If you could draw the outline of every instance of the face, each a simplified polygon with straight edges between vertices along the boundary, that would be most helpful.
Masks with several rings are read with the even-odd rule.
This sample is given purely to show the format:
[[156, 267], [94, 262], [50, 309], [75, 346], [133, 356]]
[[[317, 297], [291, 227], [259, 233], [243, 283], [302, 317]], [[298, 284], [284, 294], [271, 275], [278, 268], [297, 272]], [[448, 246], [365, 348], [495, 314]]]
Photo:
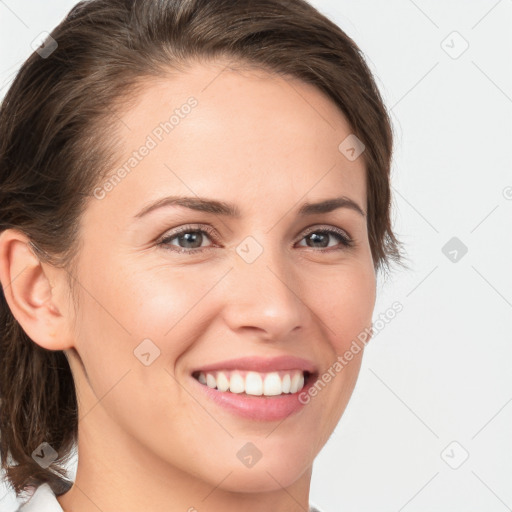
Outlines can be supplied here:
[[[81, 410], [80, 429], [125, 464], [148, 462], [164, 471], [178, 470], [215, 486], [229, 474], [219, 487], [239, 491], [269, 490], [294, 483], [308, 468], [336, 426], [350, 398], [360, 367], [362, 350], [343, 369], [333, 372], [333, 365], [363, 330], [370, 327], [375, 298], [375, 276], [367, 232], [365, 167], [362, 156], [351, 162], [337, 148], [352, 131], [340, 110], [314, 86], [259, 71], [222, 71], [223, 65], [193, 65], [187, 73], [174, 78], [149, 82], [129, 109], [119, 114], [117, 163], [95, 191], [81, 220], [81, 249], [75, 275], [78, 282], [79, 307], [76, 321], [76, 357], [68, 350], [77, 386]], [[304, 393], [331, 368], [331, 380], [314, 395]], [[314, 208], [310, 205], [344, 197], [334, 208]], [[167, 199], [179, 197], [194, 200], [179, 205]], [[258, 396], [260, 384], [270, 396]], [[227, 380], [234, 390], [221, 391]], [[207, 206], [198, 199], [219, 202]]]

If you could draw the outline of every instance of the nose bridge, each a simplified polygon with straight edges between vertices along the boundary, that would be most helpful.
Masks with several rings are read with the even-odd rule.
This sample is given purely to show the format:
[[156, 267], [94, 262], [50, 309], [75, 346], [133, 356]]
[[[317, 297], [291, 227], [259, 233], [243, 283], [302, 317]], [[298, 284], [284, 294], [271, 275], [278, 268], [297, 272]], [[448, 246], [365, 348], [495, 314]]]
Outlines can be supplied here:
[[283, 337], [296, 328], [302, 325], [306, 317], [304, 313], [306, 307], [299, 296], [297, 276], [281, 246], [277, 242], [271, 243], [272, 237], [262, 235], [257, 238], [250, 236], [246, 237], [236, 248], [233, 270], [230, 274], [229, 296], [226, 303], [227, 319], [232, 328], [249, 327], [259, 328], [265, 331], [268, 337], [273, 338]]

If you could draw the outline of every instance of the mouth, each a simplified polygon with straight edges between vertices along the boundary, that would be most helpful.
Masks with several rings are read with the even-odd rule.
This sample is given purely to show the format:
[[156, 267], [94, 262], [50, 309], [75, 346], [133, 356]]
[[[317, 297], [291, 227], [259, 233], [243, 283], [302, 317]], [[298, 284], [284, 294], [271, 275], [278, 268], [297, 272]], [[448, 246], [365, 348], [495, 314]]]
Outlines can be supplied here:
[[250, 371], [239, 369], [232, 369], [201, 371], [193, 371], [192, 377], [205, 386], [223, 393], [227, 393], [243, 395], [273, 397], [299, 393], [314, 379], [315, 373], [297, 368], [289, 370], [281, 370], [266, 372]]
[[275, 357], [252, 356], [216, 362], [192, 369], [190, 375], [199, 396], [204, 396], [211, 404], [239, 417], [259, 422], [281, 421], [290, 416], [300, 413], [308, 402], [300, 398], [313, 386], [319, 375], [319, 370], [312, 361], [291, 355], [282, 355]]

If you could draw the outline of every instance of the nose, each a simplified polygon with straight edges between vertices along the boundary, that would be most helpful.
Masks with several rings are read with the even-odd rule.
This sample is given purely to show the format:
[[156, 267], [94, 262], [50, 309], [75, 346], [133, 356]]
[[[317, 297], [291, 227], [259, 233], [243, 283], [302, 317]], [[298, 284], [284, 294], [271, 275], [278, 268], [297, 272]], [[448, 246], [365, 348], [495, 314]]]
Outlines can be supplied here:
[[296, 276], [296, 271], [283, 253], [278, 248], [271, 250], [267, 247], [256, 260], [250, 263], [236, 254], [234, 260], [234, 267], [228, 274], [224, 289], [223, 315], [225, 321], [232, 330], [240, 334], [244, 331], [253, 331], [258, 338], [267, 341], [274, 341], [283, 340], [292, 335], [296, 334], [306, 323], [311, 313], [300, 295], [300, 276]]

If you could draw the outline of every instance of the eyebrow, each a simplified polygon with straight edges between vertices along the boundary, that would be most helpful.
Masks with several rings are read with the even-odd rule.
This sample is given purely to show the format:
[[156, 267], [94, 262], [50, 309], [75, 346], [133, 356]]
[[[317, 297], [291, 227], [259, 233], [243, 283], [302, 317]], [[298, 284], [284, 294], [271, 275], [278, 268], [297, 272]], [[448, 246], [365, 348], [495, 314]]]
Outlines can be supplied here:
[[[157, 209], [170, 206], [179, 206], [198, 211], [236, 218], [240, 218], [242, 216], [239, 208], [234, 204], [212, 199], [197, 197], [169, 196], [160, 199], [146, 206], [134, 216], [140, 218]], [[365, 218], [366, 215], [362, 208], [354, 201], [347, 197], [343, 196], [324, 200], [316, 203], [305, 203], [298, 209], [298, 216], [305, 216], [319, 214], [328, 213], [341, 208], [347, 208], [356, 211]]]

